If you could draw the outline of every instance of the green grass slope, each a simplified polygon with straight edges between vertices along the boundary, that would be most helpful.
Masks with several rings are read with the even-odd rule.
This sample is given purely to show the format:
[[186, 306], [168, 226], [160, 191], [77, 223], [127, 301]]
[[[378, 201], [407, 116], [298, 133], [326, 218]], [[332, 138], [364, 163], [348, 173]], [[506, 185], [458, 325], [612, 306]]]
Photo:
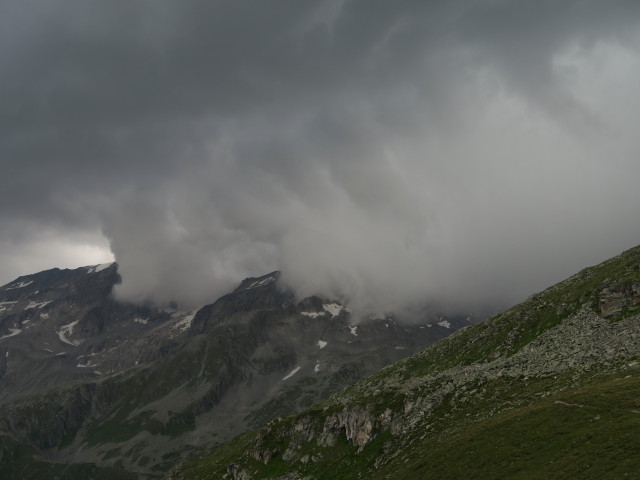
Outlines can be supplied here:
[[607, 380], [584, 388], [572, 389], [522, 408], [514, 409], [473, 425], [469, 428], [440, 441], [436, 440], [415, 445], [403, 455], [411, 460], [400, 465], [391, 464], [375, 473], [372, 478], [379, 478], [498, 479], [571, 479], [582, 478], [605, 479], [638, 478], [640, 470], [640, 437], [638, 433], [640, 426], [640, 379], [636, 378]]
[[636, 247], [595, 267], [590, 267], [482, 324], [466, 328], [426, 350], [377, 373], [302, 414], [273, 421], [261, 429], [243, 435], [198, 460], [183, 465], [172, 472], [170, 479], [319, 479], [511, 479], [640, 478], [640, 321], [638, 314], [640, 275], [640, 248]]

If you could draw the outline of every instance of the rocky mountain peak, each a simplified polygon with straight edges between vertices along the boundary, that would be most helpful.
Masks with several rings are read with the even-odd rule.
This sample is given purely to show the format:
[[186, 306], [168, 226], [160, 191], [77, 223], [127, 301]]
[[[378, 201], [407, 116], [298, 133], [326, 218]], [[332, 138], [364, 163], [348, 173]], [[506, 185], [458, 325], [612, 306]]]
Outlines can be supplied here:
[[370, 318], [355, 324], [346, 305], [314, 295], [298, 302], [292, 293], [279, 285], [279, 271], [243, 280], [236, 289], [207, 305], [186, 311], [116, 301], [110, 292], [119, 279], [116, 263], [69, 270], [53, 270], [25, 276], [0, 289], [0, 420], [0, 449], [0, 469], [3, 473], [19, 471], [2, 463], [8, 456], [2, 445], [17, 445], [23, 450], [26, 470], [65, 471], [64, 478], [87, 478], [70, 474], [88, 467], [110, 478], [155, 478], [176, 463], [281, 415], [287, 415], [309, 407], [370, 373], [421, 349], [466, 324], [465, 317], [446, 320], [429, 316], [411, 324], [395, 318]]
[[275, 287], [281, 275], [281, 271], [275, 271], [268, 274], [258, 277], [251, 277], [244, 279], [234, 292], [238, 292], [244, 290], [248, 290], [268, 286]]

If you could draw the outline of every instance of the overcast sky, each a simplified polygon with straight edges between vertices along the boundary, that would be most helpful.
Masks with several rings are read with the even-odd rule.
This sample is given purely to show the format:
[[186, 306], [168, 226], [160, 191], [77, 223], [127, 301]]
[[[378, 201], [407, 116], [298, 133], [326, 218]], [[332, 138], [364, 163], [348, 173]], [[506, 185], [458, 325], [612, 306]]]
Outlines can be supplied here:
[[0, 11], [0, 283], [51, 267], [74, 267], [117, 260], [124, 280], [117, 293], [121, 298], [206, 303], [229, 290], [243, 278], [282, 269], [284, 280], [301, 295], [315, 292], [346, 297], [354, 305], [383, 310], [428, 299], [466, 308], [505, 306], [640, 242], [640, 2], [633, 0], [316, 0], [193, 1], [155, 0], [3, 0]]

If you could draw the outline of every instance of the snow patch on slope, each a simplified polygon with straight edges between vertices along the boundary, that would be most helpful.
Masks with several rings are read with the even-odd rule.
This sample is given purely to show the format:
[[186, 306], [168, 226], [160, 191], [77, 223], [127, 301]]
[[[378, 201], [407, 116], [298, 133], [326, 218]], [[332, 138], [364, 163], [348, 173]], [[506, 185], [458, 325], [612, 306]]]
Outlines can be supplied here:
[[294, 375], [299, 371], [301, 367], [299, 366], [297, 367], [284, 377], [282, 379], [283, 381], [288, 379], [292, 377]]
[[172, 329], [182, 332], [190, 328], [193, 320], [197, 312], [201, 307], [197, 307], [189, 313], [183, 317], [172, 326]]
[[12, 285], [6, 288], [6, 290], [9, 290], [22, 288], [27, 286], [33, 283], [32, 279], [31, 281], [26, 282], [22, 281], [18, 283]]
[[94, 273], [98, 273], [99, 272], [107, 269], [112, 266], [114, 262], [110, 262], [112, 263], [106, 263], [97, 265], [94, 269]]
[[79, 359], [83, 357], [78, 357], [78, 362], [76, 365], [77, 368], [93, 368], [97, 366], [97, 364], [95, 363], [91, 363], [91, 361], [87, 359], [87, 363], [82, 363]]
[[348, 310], [341, 305], [340, 305], [336, 303], [333, 303], [329, 304], [325, 304], [323, 305], [323, 309], [334, 317], [339, 316], [343, 309], [344, 310], [348, 312]]
[[300, 312], [302, 315], [307, 316], [313, 318], [317, 318], [317, 317], [325, 315], [327, 313], [324, 311], [320, 312]]
[[260, 287], [266, 285], [267, 285], [276, 281], [277, 277], [276, 275], [272, 275], [268, 277], [261, 280], [259, 280], [255, 281], [248, 286], [247, 285], [246, 289], [250, 289]]
[[21, 329], [9, 328], [10, 334], [0, 337], [0, 340], [14, 336], [19, 334], [22, 330]]
[[78, 324], [78, 320], [61, 327], [60, 330], [56, 331], [59, 339], [64, 343], [74, 346], [78, 346], [80, 342], [75, 342], [66, 336], [72, 334], [74, 327]]
[[322, 349], [327, 346], [327, 342], [322, 340], [318, 340], [317, 345], [320, 349]]
[[29, 305], [25, 307], [25, 310], [32, 309], [40, 309], [51, 303], [51, 301], [37, 302], [30, 301]]

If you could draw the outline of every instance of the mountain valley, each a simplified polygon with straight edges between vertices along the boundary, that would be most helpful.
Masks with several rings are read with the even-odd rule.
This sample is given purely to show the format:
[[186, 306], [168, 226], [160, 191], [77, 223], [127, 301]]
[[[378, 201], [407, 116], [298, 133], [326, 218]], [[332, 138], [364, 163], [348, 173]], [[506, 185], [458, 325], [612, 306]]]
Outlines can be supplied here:
[[279, 287], [279, 272], [244, 280], [236, 290], [208, 305], [187, 311], [117, 302], [110, 292], [119, 279], [116, 263], [69, 270], [51, 270], [19, 278], [0, 289], [0, 470], [5, 478], [42, 478], [42, 471], [60, 471], [53, 478], [158, 478], [171, 467], [277, 417], [298, 412], [388, 365], [426, 347], [473, 320], [469, 317], [425, 317], [421, 322], [408, 322], [392, 315], [358, 320], [339, 302], [312, 296], [297, 302], [292, 293]]

